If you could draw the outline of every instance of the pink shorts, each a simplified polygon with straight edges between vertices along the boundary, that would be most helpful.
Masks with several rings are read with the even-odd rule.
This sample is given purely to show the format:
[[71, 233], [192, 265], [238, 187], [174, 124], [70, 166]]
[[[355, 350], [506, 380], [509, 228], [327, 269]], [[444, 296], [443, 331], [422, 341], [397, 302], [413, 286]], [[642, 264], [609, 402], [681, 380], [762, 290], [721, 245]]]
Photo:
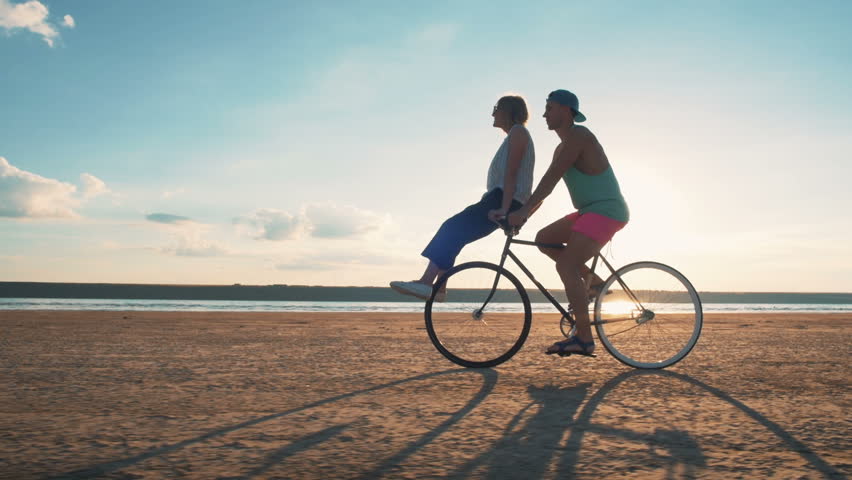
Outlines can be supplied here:
[[615, 220], [606, 216], [590, 212], [581, 215], [578, 211], [564, 217], [573, 221], [571, 230], [582, 234], [591, 238], [600, 244], [604, 245], [611, 240], [615, 233], [622, 229], [628, 223]]

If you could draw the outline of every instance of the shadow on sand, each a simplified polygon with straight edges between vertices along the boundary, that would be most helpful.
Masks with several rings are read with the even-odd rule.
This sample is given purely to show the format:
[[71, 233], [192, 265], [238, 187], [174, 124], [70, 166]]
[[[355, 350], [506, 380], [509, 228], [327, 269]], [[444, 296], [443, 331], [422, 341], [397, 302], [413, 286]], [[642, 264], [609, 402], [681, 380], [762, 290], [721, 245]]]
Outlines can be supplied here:
[[[706, 464], [698, 442], [685, 431], [673, 429], [656, 429], [653, 434], [643, 434], [609, 425], [591, 424], [591, 418], [607, 394], [623, 382], [642, 373], [638, 371], [631, 371], [620, 375], [609, 381], [586, 400], [590, 384], [586, 383], [566, 388], [551, 386], [527, 388], [532, 401], [519, 412], [506, 427], [503, 436], [492, 449], [469, 461], [450, 476], [465, 479], [484, 467], [485, 473], [479, 472], [477, 476], [492, 479], [506, 478], [507, 472], [521, 470], [524, 478], [537, 479], [545, 476], [555, 456], [561, 456], [556, 467], [560, 477], [574, 478], [584, 435], [589, 432], [618, 437], [624, 440], [648, 446], [653, 451], [669, 452], [656, 455], [658, 461], [667, 463], [666, 470], [673, 474], [677, 466], [683, 466], [683, 474], [688, 478], [694, 476], [698, 469]], [[535, 410], [534, 414], [519, 428], [523, 415], [530, 410]], [[570, 432], [565, 443], [566, 432]]]
[[[372, 472], [373, 477], [378, 476], [442, 434], [471, 411], [489, 395], [497, 383], [498, 373], [493, 370], [452, 369], [439, 372], [430, 373], [390, 382], [332, 397], [281, 412], [260, 417], [225, 428], [221, 428], [181, 442], [152, 449], [138, 455], [103, 463], [84, 469], [61, 474], [50, 478], [59, 479], [82, 479], [97, 478], [153, 458], [233, 432], [320, 406], [412, 382], [425, 380], [452, 374], [479, 374], [482, 378], [482, 387], [467, 403], [434, 429], [395, 455], [389, 458]], [[247, 474], [233, 478], [252, 478], [263, 473], [289, 456], [317, 445], [345, 430], [347, 424], [330, 428], [307, 436], [268, 455], [265, 462]]]
[[[693, 478], [701, 474], [707, 462], [699, 442], [687, 431], [661, 426], [648, 434], [617, 427], [616, 421], [592, 423], [592, 417], [610, 394], [625, 382], [636, 379], [677, 381], [704, 391], [740, 410], [781, 440], [789, 449], [802, 457], [813, 470], [830, 479], [848, 478], [776, 423], [724, 392], [686, 375], [669, 371], [633, 370], [615, 376], [588, 397], [591, 384], [585, 383], [566, 388], [551, 386], [527, 388], [530, 399], [511, 419], [491, 449], [469, 460], [448, 474], [447, 478], [468, 478], [474, 475], [489, 478], [505, 478], [508, 471], [522, 472], [523, 478], [537, 479], [545, 476], [556, 458], [556, 470], [560, 477], [573, 478], [577, 475], [577, 466], [585, 435], [591, 433], [612, 437], [646, 447], [645, 457], [664, 467], [667, 478]], [[498, 375], [495, 370], [454, 369], [415, 376], [335, 396], [292, 409], [247, 421], [173, 444], [152, 449], [137, 455], [104, 463], [52, 477], [59, 479], [96, 478], [209, 439], [327, 404], [405, 384], [460, 373], [481, 375], [482, 386], [469, 401], [440, 424], [357, 478], [376, 478], [391, 474], [394, 468], [442, 435], [477, 407], [496, 387]], [[350, 424], [342, 424], [310, 434], [268, 454], [261, 464], [248, 472], [231, 478], [250, 479], [263, 474], [296, 453], [311, 449], [336, 436], [348, 428]]]
[[[529, 386], [528, 391], [532, 401], [516, 414], [492, 449], [467, 462], [447, 477], [452, 478], [469, 478], [478, 470], [477, 476], [492, 479], [507, 478], [507, 472], [521, 471], [524, 479], [543, 479], [555, 456], [560, 456], [556, 468], [560, 478], [575, 478], [584, 437], [588, 432], [615, 438], [647, 447], [645, 459], [665, 468], [665, 478], [696, 478], [707, 464], [706, 458], [697, 439], [693, 438], [688, 431], [660, 426], [651, 433], [642, 433], [618, 427], [614, 421], [592, 422], [593, 415], [610, 393], [624, 383], [638, 378], [678, 381], [709, 393], [746, 414], [782, 441], [790, 451], [796, 452], [817, 472], [827, 479], [846, 479], [846, 476], [773, 421], [724, 392], [684, 374], [661, 370], [631, 370], [618, 375], [607, 382], [585, 401], [590, 384], [586, 383], [567, 388]], [[533, 409], [535, 413], [518, 428], [526, 412]], [[632, 399], [634, 404], [642, 401], [641, 397]], [[562, 440], [568, 430], [567, 441]]]

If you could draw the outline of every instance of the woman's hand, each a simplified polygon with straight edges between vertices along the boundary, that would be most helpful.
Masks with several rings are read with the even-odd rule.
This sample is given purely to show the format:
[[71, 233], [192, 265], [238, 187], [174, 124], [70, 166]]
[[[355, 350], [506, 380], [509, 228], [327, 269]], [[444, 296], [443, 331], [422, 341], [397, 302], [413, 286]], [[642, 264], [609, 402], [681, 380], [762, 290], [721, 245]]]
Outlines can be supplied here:
[[487, 215], [489, 220], [495, 223], [505, 218], [507, 213], [507, 209], [500, 208], [502, 209], [490, 210]]

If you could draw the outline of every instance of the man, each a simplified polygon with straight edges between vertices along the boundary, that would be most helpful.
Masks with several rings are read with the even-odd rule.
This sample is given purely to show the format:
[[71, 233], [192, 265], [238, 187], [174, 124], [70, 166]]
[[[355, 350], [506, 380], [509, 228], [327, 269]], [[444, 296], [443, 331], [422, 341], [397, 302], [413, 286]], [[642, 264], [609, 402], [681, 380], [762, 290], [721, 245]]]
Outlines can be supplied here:
[[574, 354], [591, 355], [595, 349], [588, 311], [590, 290], [594, 295], [602, 282], [599, 277], [588, 278], [589, 270], [585, 264], [629, 221], [629, 212], [610, 163], [599, 141], [589, 129], [576, 124], [587, 119], [580, 111], [577, 96], [566, 90], [555, 90], [548, 96], [544, 116], [549, 129], [556, 132], [562, 142], [555, 149], [551, 164], [528, 201], [520, 209], [508, 215], [508, 224], [520, 228], [552, 191], [561, 178], [566, 184], [576, 211], [556, 221], [538, 232], [535, 241], [543, 243], [567, 243], [565, 249], [539, 248], [555, 261], [576, 321], [576, 335], [566, 340], [556, 342], [547, 349], [546, 353], [563, 355]]

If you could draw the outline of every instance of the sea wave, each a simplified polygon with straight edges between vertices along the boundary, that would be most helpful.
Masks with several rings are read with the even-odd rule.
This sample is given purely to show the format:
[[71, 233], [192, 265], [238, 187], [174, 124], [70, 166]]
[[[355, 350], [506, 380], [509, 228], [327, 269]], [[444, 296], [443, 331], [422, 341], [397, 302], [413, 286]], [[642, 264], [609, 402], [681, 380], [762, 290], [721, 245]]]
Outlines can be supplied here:
[[[324, 301], [218, 301], [184, 300], [133, 300], [0, 298], [0, 310], [86, 310], [109, 311], [174, 311], [269, 312], [364, 312], [419, 313], [423, 311], [423, 304], [416, 302], [346, 302]], [[852, 312], [852, 304], [758, 304], [736, 303], [703, 303], [704, 313], [760, 313], [783, 312], [835, 313]], [[555, 308], [549, 303], [533, 303], [532, 307], [534, 312], [555, 313]], [[517, 312], [523, 308], [518, 304], [494, 304], [497, 311], [508, 312]], [[467, 308], [460, 304], [447, 303], [436, 306], [436, 310], [446, 311]], [[682, 305], [676, 304], [656, 305], [658, 311], [682, 311]]]

